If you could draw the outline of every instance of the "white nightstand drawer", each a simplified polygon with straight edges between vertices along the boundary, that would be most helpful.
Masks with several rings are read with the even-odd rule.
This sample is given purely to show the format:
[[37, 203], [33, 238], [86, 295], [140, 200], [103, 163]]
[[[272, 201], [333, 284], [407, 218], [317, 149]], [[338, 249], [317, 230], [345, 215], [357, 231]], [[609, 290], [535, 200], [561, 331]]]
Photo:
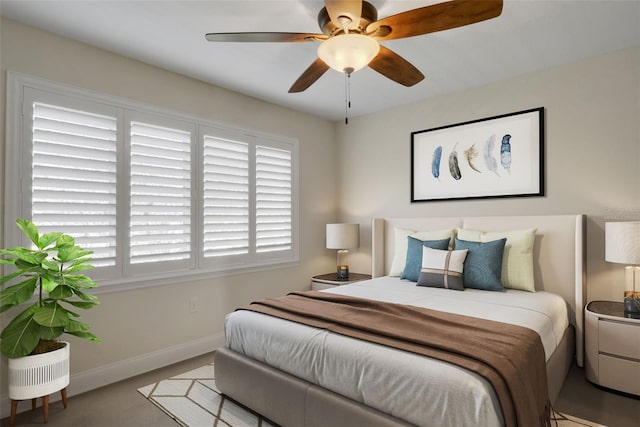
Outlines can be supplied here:
[[598, 336], [600, 353], [605, 352], [610, 354], [622, 356], [640, 361], [640, 324], [634, 324], [624, 323], [600, 319], [598, 323]]
[[315, 291], [318, 291], [331, 288], [338, 286], [339, 285], [335, 285], [323, 283], [312, 281], [311, 284], [311, 289]]
[[599, 376], [600, 380], [599, 384], [606, 387], [640, 396], [640, 362], [612, 357], [600, 354], [598, 359], [599, 365]]

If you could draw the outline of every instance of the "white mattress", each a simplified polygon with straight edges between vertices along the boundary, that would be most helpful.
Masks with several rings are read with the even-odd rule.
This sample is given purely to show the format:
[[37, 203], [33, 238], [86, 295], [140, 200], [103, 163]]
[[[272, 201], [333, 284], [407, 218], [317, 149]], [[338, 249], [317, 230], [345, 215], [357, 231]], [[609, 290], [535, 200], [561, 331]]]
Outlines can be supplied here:
[[[366, 342], [265, 315], [243, 310], [228, 314], [225, 324], [226, 346], [237, 352], [416, 425], [458, 426], [463, 425], [493, 426], [503, 424], [502, 415], [492, 387], [485, 379], [460, 367], [414, 354]], [[553, 353], [568, 326], [567, 304], [559, 296], [546, 292], [533, 293], [511, 290], [504, 293], [467, 289], [463, 292], [435, 288], [417, 287], [415, 283], [389, 277], [375, 279], [328, 289], [327, 292], [423, 307], [524, 326], [534, 330], [541, 336], [547, 360]]]

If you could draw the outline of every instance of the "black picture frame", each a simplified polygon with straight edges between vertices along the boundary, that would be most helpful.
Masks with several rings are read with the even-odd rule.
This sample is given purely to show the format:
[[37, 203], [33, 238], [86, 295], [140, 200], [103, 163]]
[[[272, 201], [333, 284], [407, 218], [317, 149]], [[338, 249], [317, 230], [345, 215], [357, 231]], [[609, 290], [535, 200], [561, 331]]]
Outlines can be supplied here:
[[444, 200], [460, 200], [494, 198], [544, 196], [544, 106], [521, 111], [418, 131], [411, 133], [411, 203]]

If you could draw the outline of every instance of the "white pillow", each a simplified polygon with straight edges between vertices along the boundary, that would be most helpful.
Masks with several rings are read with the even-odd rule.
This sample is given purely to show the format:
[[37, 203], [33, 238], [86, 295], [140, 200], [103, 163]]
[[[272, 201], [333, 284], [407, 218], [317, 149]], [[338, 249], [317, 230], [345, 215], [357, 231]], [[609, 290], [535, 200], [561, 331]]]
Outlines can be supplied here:
[[475, 242], [487, 242], [505, 238], [507, 239], [504, 247], [501, 279], [504, 287], [514, 289], [535, 292], [533, 260], [533, 248], [535, 240], [536, 229], [519, 230], [500, 232], [487, 232], [457, 228], [457, 239]]
[[394, 255], [389, 274], [389, 276], [396, 277], [400, 277], [404, 269], [406, 260], [408, 243], [407, 237], [410, 236], [422, 241], [429, 240], [439, 240], [447, 238], [451, 239], [453, 236], [454, 229], [427, 231], [418, 231], [394, 228]]

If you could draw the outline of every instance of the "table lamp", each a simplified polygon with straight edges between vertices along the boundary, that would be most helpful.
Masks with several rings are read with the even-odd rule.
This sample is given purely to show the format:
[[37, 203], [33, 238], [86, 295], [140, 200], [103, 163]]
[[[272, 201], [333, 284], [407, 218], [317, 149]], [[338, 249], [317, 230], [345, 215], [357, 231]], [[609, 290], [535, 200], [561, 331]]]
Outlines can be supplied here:
[[326, 249], [338, 249], [337, 256], [337, 280], [348, 280], [349, 276], [348, 257], [349, 249], [356, 248], [359, 246], [359, 224], [348, 223], [350, 224], [326, 224]]
[[625, 279], [624, 308], [626, 313], [640, 313], [640, 221], [636, 222], [609, 222], [605, 223], [605, 261], [617, 263], [626, 264], [625, 271]]

